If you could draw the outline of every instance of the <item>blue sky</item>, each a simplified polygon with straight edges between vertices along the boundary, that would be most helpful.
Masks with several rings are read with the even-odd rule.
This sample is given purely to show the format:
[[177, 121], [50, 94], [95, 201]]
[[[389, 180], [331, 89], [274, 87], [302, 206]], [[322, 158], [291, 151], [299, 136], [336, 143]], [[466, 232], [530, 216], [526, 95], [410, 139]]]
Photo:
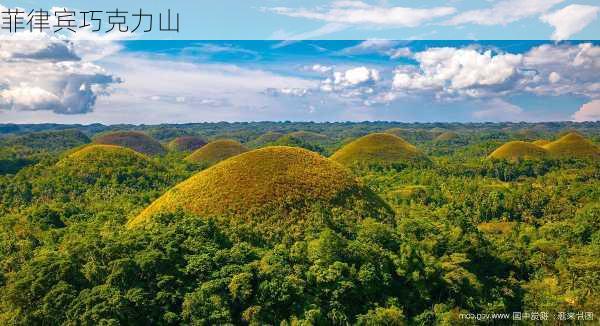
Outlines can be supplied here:
[[[300, 38], [321, 39], [348, 39], [352, 40], [377, 38], [394, 39], [446, 39], [453, 40], [472, 39], [479, 40], [502, 39], [551, 39], [556, 26], [569, 25], [576, 28], [561, 36], [568, 39], [597, 39], [600, 32], [600, 20], [591, 18], [598, 13], [593, 9], [599, 5], [597, 0], [505, 0], [487, 1], [476, 0], [370, 1], [319, 1], [263, 0], [175, 1], [148, 1], [132, 0], [126, 1], [106, 0], [101, 2], [85, 0], [56, 1], [2, 0], [0, 4], [11, 8], [17, 6], [27, 9], [59, 7], [74, 8], [80, 10], [113, 10], [117, 8], [131, 11], [139, 9], [156, 14], [169, 8], [180, 14], [181, 33], [164, 33], [157, 32], [138, 36], [147, 39], [255, 40]], [[554, 25], [544, 18], [553, 16]]]
[[[82, 29], [75, 35], [21, 32], [17, 34], [0, 33], [0, 121], [21, 123], [40, 122], [73, 123], [177, 123], [207, 121], [258, 121], [265, 120], [332, 121], [392, 120], [403, 121], [517, 121], [600, 120], [600, 42], [596, 40], [600, 32], [597, 3], [592, 1], [535, 0], [531, 1], [388, 1], [372, 2], [344, 1], [332, 2], [272, 0], [268, 1], [168, 2], [168, 6], [181, 14], [181, 34], [157, 33], [148, 34], [92, 33]], [[111, 10], [120, 3], [110, 1], [95, 6], [89, 1], [40, 2], [26, 1], [13, 2], [0, 0], [0, 6], [29, 8], [58, 6], [86, 10]], [[156, 13], [167, 8], [166, 2], [146, 3], [132, 0], [126, 6]]]

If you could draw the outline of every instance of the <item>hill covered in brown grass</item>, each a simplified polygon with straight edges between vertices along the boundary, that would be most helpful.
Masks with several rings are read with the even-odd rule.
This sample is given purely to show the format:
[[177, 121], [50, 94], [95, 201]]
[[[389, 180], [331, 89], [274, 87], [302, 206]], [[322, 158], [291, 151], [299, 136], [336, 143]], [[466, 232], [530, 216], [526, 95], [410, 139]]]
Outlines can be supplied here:
[[351, 227], [359, 219], [367, 217], [380, 217], [389, 219], [392, 215], [388, 207], [375, 195], [356, 181], [346, 168], [313, 152], [301, 148], [278, 146], [274, 146], [255, 150], [235, 156], [198, 173], [175, 187], [159, 198], [128, 224], [130, 227], [150, 221], [153, 215], [160, 212], [173, 212], [181, 210], [203, 217], [220, 217], [222, 222], [252, 226], [252, 232], [271, 232], [280, 236], [286, 234], [290, 235], [303, 233], [312, 228], [322, 227], [324, 222], [311, 213], [324, 210], [334, 214], [339, 217], [330, 217], [330, 222], [344, 228]]
[[180, 151], [194, 151], [202, 147], [208, 143], [201, 137], [197, 136], [181, 136], [174, 139], [170, 142], [167, 147], [171, 150]]
[[108, 133], [98, 136], [93, 139], [93, 143], [97, 144], [121, 146], [129, 148], [141, 153], [149, 155], [161, 155], [166, 152], [163, 146], [157, 141], [145, 133], [136, 131], [117, 131]]
[[213, 165], [221, 161], [248, 151], [248, 148], [234, 140], [225, 139], [227, 140], [216, 140], [205, 145], [191, 154], [186, 159], [187, 161], [206, 165], [208, 166]]
[[589, 140], [580, 134], [575, 132], [571, 132], [544, 146], [544, 147], [553, 157], [564, 158], [596, 158], [600, 157], [600, 148]]
[[532, 143], [521, 141], [512, 141], [502, 145], [492, 152], [488, 157], [492, 159], [504, 159], [508, 160], [529, 159], [539, 159], [543, 158], [548, 157], [548, 151], [542, 147], [539, 146]]
[[331, 159], [342, 164], [347, 166], [360, 165], [371, 165], [375, 164], [382, 165], [389, 165], [397, 163], [407, 163], [428, 161], [428, 158], [419, 150], [414, 145], [410, 144], [399, 137], [388, 133], [373, 133], [357, 139], [344, 146], [332, 155]]

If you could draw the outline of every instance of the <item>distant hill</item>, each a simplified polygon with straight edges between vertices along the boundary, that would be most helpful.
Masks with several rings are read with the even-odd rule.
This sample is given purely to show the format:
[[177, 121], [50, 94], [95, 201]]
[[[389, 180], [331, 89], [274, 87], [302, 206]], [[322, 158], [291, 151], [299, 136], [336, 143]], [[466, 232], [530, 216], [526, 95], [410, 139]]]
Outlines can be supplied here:
[[153, 165], [150, 159], [145, 155], [131, 149], [125, 147], [112, 145], [90, 145], [69, 154], [58, 162], [56, 166], [72, 175], [76, 175], [88, 179], [96, 175], [111, 176], [121, 169], [129, 170], [131, 175], [137, 175], [140, 173], [135, 170], [143, 170]]
[[547, 150], [535, 144], [522, 141], [512, 141], [502, 145], [491, 153], [488, 157], [492, 159], [504, 159], [508, 160], [529, 159], [539, 159], [547, 157], [549, 154]]
[[207, 143], [202, 137], [196, 136], [183, 136], [173, 139], [167, 146], [170, 150], [181, 151], [194, 151], [198, 149], [207, 144]]
[[600, 148], [580, 134], [575, 132], [570, 132], [557, 140], [546, 145], [543, 147], [553, 156], [563, 158], [568, 157], [583, 158], [596, 157], [594, 158], [600, 157]]
[[374, 164], [385, 165], [389, 165], [397, 163], [407, 163], [428, 161], [427, 157], [413, 145], [394, 135], [386, 133], [373, 133], [357, 139], [344, 146], [332, 155], [331, 159], [342, 164], [347, 166], [358, 165], [370, 165]]
[[5, 138], [0, 141], [0, 145], [5, 146], [22, 146], [34, 150], [34, 151], [41, 150], [52, 152], [58, 152], [90, 143], [90, 138], [81, 131], [74, 129], [69, 129], [69, 130], [37, 132]]
[[284, 136], [284, 134], [276, 131], [269, 131], [265, 133], [250, 141], [246, 144], [250, 147], [255, 148], [261, 147], [267, 144], [274, 142], [283, 136]]
[[310, 143], [316, 143], [323, 142], [329, 140], [329, 136], [309, 131], [296, 131], [288, 134], [291, 137]]
[[460, 138], [459, 134], [455, 133], [457, 132], [446, 131], [438, 135], [434, 140], [436, 142], [451, 142]]
[[143, 132], [133, 131], [117, 131], [108, 133], [96, 137], [92, 140], [95, 144], [114, 145], [126, 147], [147, 155], [161, 155], [166, 152], [164, 148], [160, 143]]
[[206, 165], [210, 166], [230, 157], [235, 156], [248, 151], [246, 147], [234, 140], [217, 140], [207, 144], [199, 149], [195, 151], [186, 158], [187, 161]]

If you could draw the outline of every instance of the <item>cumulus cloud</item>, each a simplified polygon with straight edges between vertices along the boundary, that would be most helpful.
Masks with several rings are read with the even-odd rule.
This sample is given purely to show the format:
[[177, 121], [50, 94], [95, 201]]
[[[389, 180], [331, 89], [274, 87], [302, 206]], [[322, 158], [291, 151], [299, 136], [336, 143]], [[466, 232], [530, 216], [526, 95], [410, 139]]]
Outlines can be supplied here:
[[359, 95], [363, 93], [372, 93], [373, 91], [372, 87], [380, 80], [380, 74], [378, 70], [362, 66], [359, 67], [352, 68], [342, 71], [335, 71], [327, 78], [321, 82], [320, 90], [327, 92], [344, 92], [343, 96], [352, 96]]
[[449, 99], [470, 97], [474, 98], [493, 97], [518, 93], [531, 93], [539, 95], [575, 95], [595, 98], [600, 96], [600, 83], [597, 78], [600, 67], [600, 47], [588, 42], [575, 45], [564, 44], [558, 45], [547, 44], [536, 47], [523, 54], [501, 53], [473, 48], [433, 48], [413, 54], [413, 58], [417, 61], [418, 65], [403, 65], [396, 67], [393, 76], [392, 87], [395, 92], [407, 93], [424, 92], [433, 92], [437, 98]]
[[577, 45], [553, 45], [547, 44], [536, 47], [524, 54], [519, 81], [514, 87], [521, 90], [541, 95], [557, 95], [572, 94], [590, 97], [594, 98], [600, 96], [600, 81], [598, 81], [598, 73], [600, 69], [600, 46], [596, 46], [591, 43], [582, 43]]
[[11, 88], [0, 91], [0, 98], [5, 105], [11, 105], [21, 110], [30, 110], [36, 108], [43, 110], [55, 110], [55, 108], [61, 106], [60, 99], [55, 95], [41, 88], [33, 86], [32, 88], [25, 85], [23, 85]]
[[[84, 27], [75, 33], [61, 34], [50, 31], [42, 32], [34, 32], [24, 31], [16, 33], [7, 33], [0, 35], [0, 100], [0, 108], [5, 110], [26, 111], [50, 111], [61, 114], [80, 114], [90, 112], [93, 108], [98, 97], [107, 93], [111, 86], [119, 82], [119, 78], [111, 74], [96, 62], [121, 50], [121, 45], [116, 41], [124, 38], [123, 33], [104, 34], [94, 33]], [[51, 14], [51, 20], [57, 19]]]
[[405, 7], [387, 7], [371, 5], [361, 1], [335, 1], [329, 6], [310, 9], [304, 8], [274, 7], [270, 8], [263, 8], [264, 10], [285, 16], [303, 18], [333, 23], [356, 25], [367, 24], [365, 25], [415, 27], [434, 19], [452, 14], [457, 10], [452, 7], [415, 8]]
[[465, 11], [453, 17], [444, 24], [451, 25], [473, 24], [482, 25], [503, 25], [517, 21], [524, 18], [541, 14], [547, 11], [565, 0], [530, 0], [526, 1], [520, 0], [502, 0], [497, 2], [490, 8]]
[[581, 106], [579, 110], [575, 112], [572, 116], [573, 120], [578, 122], [587, 121], [600, 121], [600, 100], [593, 100]]
[[[495, 121], [520, 119], [525, 120], [533, 120], [521, 108], [501, 99], [516, 95], [571, 96], [594, 98], [600, 97], [600, 83], [597, 77], [600, 66], [600, 48], [591, 43], [580, 44], [546, 44], [532, 48], [524, 53], [512, 53], [472, 46], [463, 48], [445, 47], [427, 49], [420, 52], [411, 52], [410, 56], [415, 62], [398, 65], [394, 68], [383, 66], [372, 67], [362, 66], [331, 66], [316, 64], [304, 67], [305, 70], [317, 72], [323, 78], [317, 88], [299, 89], [285, 88], [271, 94], [309, 98], [320, 94], [335, 99], [362, 105], [362, 107], [385, 105], [395, 102], [421, 99], [425, 101], [451, 103], [476, 101], [483, 107], [472, 112], [471, 119]], [[352, 51], [380, 50], [395, 46], [395, 42], [385, 42], [368, 43], [352, 47]]]
[[432, 48], [413, 55], [419, 63], [419, 67], [407, 66], [399, 67], [394, 74], [393, 87], [399, 90], [433, 90], [449, 94], [459, 94], [474, 97], [482, 96], [483, 87], [501, 85], [514, 75], [517, 67], [522, 61], [522, 55], [505, 53], [493, 55], [491, 49], [483, 52], [469, 48], [461, 49], [446, 47], [444, 48]]
[[554, 27], [554, 31], [551, 38], [558, 41], [568, 39], [573, 35], [583, 30], [588, 25], [597, 18], [598, 12], [600, 11], [600, 7], [585, 5], [573, 4], [548, 14], [541, 16], [542, 21]]
[[76, 53], [73, 44], [66, 41], [41, 37], [37, 42], [6, 40], [0, 41], [0, 69], [3, 73], [0, 77], [0, 105], [3, 109], [22, 110], [49, 110], [63, 114], [79, 114], [91, 111], [98, 96], [104, 94], [110, 85], [119, 82], [119, 78], [111, 75], [103, 68], [92, 62], [84, 60]]
[[333, 67], [331, 66], [324, 65], [318, 64], [314, 64], [308, 69], [315, 72], [322, 73], [322, 74], [331, 72], [333, 69]]

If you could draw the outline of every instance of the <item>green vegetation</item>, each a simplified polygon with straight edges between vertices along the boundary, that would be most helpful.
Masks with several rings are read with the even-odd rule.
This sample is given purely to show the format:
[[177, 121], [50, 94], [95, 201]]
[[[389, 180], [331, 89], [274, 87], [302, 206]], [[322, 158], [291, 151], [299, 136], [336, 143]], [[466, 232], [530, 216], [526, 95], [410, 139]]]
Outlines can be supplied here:
[[283, 136], [272, 142], [265, 144], [265, 146], [280, 146], [299, 147], [307, 149], [311, 151], [316, 152], [322, 155], [327, 155], [326, 150], [321, 146], [317, 144], [307, 141], [302, 138], [297, 138], [291, 135], [293, 134], [290, 134]]
[[300, 140], [309, 143], [320, 143], [325, 142], [327, 141], [329, 137], [325, 135], [313, 132], [305, 131], [296, 131], [288, 134], [289, 136]]
[[195, 151], [186, 158], [187, 161], [206, 166], [211, 166], [221, 161], [248, 151], [246, 147], [234, 140], [224, 139], [226, 140], [217, 140], [209, 143]]
[[[592, 312], [596, 325], [600, 311], [600, 161], [595, 153], [600, 135], [600, 123], [538, 123], [410, 124], [386, 122], [340, 123], [255, 122], [143, 126], [0, 125], [0, 247], [0, 325], [472, 325], [497, 323], [460, 319], [463, 313], [548, 312], [551, 324], [559, 312]], [[261, 147], [280, 141], [294, 147], [264, 147], [232, 157], [210, 167], [184, 160], [189, 153], [172, 150], [163, 155], [146, 155], [122, 146], [90, 144], [88, 140], [118, 129], [146, 133], [165, 143], [179, 136], [198, 136], [208, 140], [233, 137], [245, 145]], [[489, 154], [513, 141], [559, 139], [543, 147], [548, 154], [531, 160], [518, 149], [503, 158], [488, 159]], [[327, 153], [352, 151], [370, 162], [354, 170], [306, 149], [312, 146]], [[397, 151], [412, 156], [414, 147], [391, 135], [377, 136], [382, 130], [401, 128], [424, 161], [405, 160]], [[288, 134], [302, 130], [326, 136], [307, 141]], [[282, 133], [259, 145], [251, 142], [270, 131]], [[391, 163], [370, 152], [375, 148], [403, 163]], [[459, 140], [439, 141], [434, 138], [446, 132], [459, 134]]]
[[174, 139], [169, 143], [167, 147], [171, 150], [189, 152], [197, 150], [208, 143], [202, 138], [197, 136], [181, 136]]
[[126, 147], [147, 155], [161, 155], [165, 153], [165, 150], [160, 143], [144, 133], [135, 131], [117, 131], [101, 135], [93, 139], [93, 142], [97, 144], [114, 145]]
[[80, 131], [75, 129], [66, 129], [68, 130], [56, 131], [46, 131], [30, 133], [22, 135], [10, 137], [5, 139], [0, 139], [0, 145], [4, 147], [18, 146], [28, 148], [35, 151], [43, 150], [55, 153], [78, 146], [90, 143], [90, 139], [87, 135]]
[[548, 151], [542, 147], [531, 143], [520, 141], [511, 141], [501, 146], [492, 152], [488, 158], [497, 159], [515, 160], [524, 159], [540, 159], [548, 156]]
[[436, 132], [428, 130], [407, 128], [391, 128], [384, 131], [386, 133], [388, 133], [410, 141], [415, 142], [426, 141], [434, 139], [436, 136]]
[[387, 165], [423, 162], [428, 160], [426, 156], [414, 146], [408, 143], [399, 137], [385, 133], [374, 133], [360, 138], [346, 145], [331, 156], [331, 159], [347, 166], [362, 165], [362, 166], [377, 165]]

